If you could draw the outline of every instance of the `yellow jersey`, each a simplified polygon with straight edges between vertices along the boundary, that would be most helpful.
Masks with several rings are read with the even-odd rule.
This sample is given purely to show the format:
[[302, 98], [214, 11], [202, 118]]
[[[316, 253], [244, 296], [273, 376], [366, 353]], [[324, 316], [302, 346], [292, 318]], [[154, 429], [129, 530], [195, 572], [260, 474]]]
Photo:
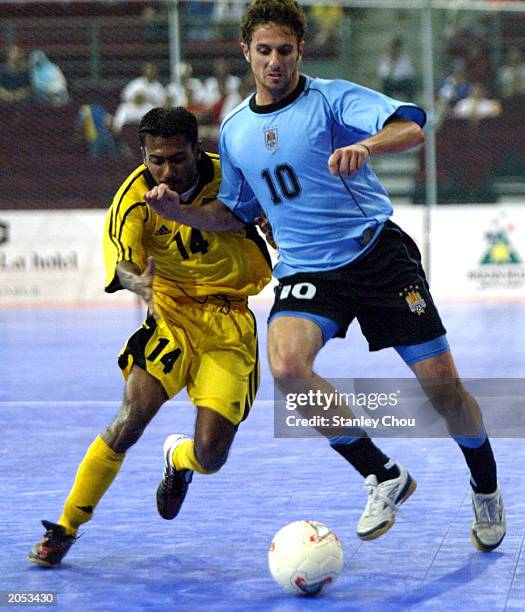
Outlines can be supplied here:
[[[110, 293], [122, 289], [116, 271], [117, 264], [121, 261], [129, 261], [144, 269], [148, 257], [154, 257], [155, 265], [154, 290], [174, 298], [186, 296], [195, 297], [218, 294], [233, 297], [245, 297], [259, 293], [271, 278], [271, 261], [265, 244], [254, 226], [248, 226], [240, 232], [211, 232], [197, 229], [159, 217], [144, 200], [145, 193], [155, 186], [155, 181], [145, 165], [141, 165], [123, 182], [107, 212], [103, 240], [105, 272], [105, 290]], [[186, 205], [198, 207], [215, 198], [218, 192], [221, 178], [219, 155], [203, 152], [198, 164], [199, 181]]]

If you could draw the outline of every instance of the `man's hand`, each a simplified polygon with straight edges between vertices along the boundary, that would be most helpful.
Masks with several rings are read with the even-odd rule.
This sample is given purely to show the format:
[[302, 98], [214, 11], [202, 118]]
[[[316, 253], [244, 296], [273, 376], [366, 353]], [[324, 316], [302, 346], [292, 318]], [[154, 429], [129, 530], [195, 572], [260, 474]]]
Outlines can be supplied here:
[[264, 235], [266, 240], [274, 249], [278, 249], [273, 237], [273, 232], [272, 227], [268, 220], [266, 216], [256, 217], [255, 222], [261, 230]]
[[331, 174], [335, 176], [339, 175], [343, 177], [347, 177], [351, 174], [362, 168], [365, 164], [370, 155], [368, 147], [362, 144], [357, 143], [349, 146], [336, 149], [330, 157], [328, 161], [328, 166]]
[[155, 310], [153, 296], [153, 284], [155, 272], [155, 261], [151, 256], [147, 260], [147, 265], [144, 271], [141, 272], [136, 265], [129, 262], [122, 261], [117, 264], [117, 272], [120, 283], [125, 288], [135, 293], [141, 297], [147, 305], [149, 310], [157, 320]]
[[178, 193], [172, 190], [165, 184], [161, 183], [146, 193], [144, 198], [146, 203], [161, 217], [170, 220], [181, 222], [180, 214], [182, 207], [180, 203], [180, 198]]

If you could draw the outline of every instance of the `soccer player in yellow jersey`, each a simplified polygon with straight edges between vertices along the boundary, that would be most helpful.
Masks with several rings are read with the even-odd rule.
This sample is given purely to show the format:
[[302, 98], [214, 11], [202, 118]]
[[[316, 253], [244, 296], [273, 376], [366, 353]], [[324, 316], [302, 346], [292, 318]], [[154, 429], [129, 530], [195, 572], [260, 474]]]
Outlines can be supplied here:
[[157, 508], [162, 518], [171, 519], [178, 515], [194, 471], [209, 475], [219, 470], [224, 463], [240, 422], [246, 418], [258, 388], [259, 370], [255, 319], [247, 305], [247, 297], [261, 291], [271, 278], [270, 260], [264, 243], [253, 226], [245, 226], [243, 230], [218, 233], [203, 231], [160, 218], [144, 200], [145, 193], [157, 184], [165, 184], [179, 193], [188, 207], [199, 207], [217, 196], [220, 182], [219, 156], [200, 151], [196, 117], [184, 108], [155, 108], [144, 116], [139, 127], [144, 163], [129, 176], [118, 191], [107, 213], [104, 235], [104, 253], [107, 293], [126, 288], [142, 297], [148, 307], [146, 322], [128, 340], [118, 360], [126, 381], [123, 403], [115, 419], [92, 443], [80, 465], [73, 485], [57, 523], [42, 521], [47, 533], [29, 552], [29, 560], [47, 567], [57, 567], [76, 538], [78, 527], [92, 518], [95, 507], [118, 473], [127, 451], [140, 437], [163, 403], [185, 387], [191, 400], [197, 407], [194, 438], [176, 434], [169, 436], [164, 445], [164, 473], [157, 491]]

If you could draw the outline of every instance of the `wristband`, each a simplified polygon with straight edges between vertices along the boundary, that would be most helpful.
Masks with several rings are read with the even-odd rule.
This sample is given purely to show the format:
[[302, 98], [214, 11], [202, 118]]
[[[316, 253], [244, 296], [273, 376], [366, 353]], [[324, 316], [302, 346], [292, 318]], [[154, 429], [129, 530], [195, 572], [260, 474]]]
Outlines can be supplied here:
[[355, 143], [359, 146], [360, 146], [364, 147], [367, 151], [369, 157], [371, 156], [371, 152], [369, 148], [366, 144], [362, 143]]

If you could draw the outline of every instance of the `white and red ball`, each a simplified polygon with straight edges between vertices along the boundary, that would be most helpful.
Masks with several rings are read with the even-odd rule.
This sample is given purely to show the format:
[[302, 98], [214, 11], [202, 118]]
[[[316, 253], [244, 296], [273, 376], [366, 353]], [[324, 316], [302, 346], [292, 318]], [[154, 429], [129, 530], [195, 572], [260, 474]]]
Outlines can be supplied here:
[[279, 530], [274, 537], [269, 550], [269, 566], [272, 576], [279, 585], [288, 590], [297, 594], [310, 595], [315, 595], [334, 583], [343, 569], [343, 549], [337, 536], [329, 527], [316, 521], [306, 520], [301, 520], [290, 523]]

